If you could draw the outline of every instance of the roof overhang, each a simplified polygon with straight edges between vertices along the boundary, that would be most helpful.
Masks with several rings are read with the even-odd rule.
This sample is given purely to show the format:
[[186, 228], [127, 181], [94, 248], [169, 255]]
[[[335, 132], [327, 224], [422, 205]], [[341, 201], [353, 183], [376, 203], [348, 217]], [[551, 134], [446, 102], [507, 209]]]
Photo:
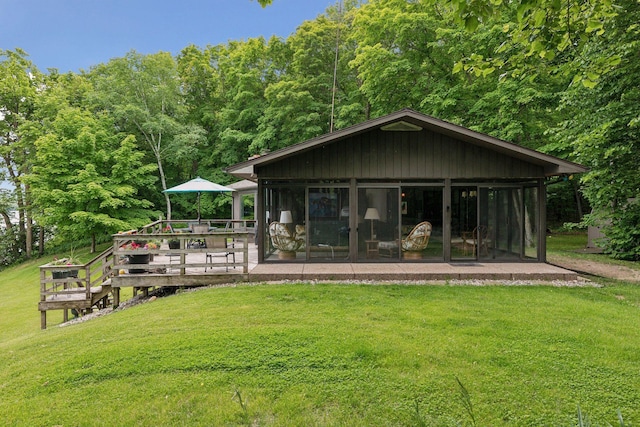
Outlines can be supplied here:
[[374, 119], [328, 134], [323, 135], [246, 161], [226, 168], [227, 172], [238, 177], [254, 180], [258, 178], [255, 172], [256, 168], [295, 155], [360, 134], [378, 128], [384, 131], [418, 131], [425, 129], [438, 133], [530, 163], [542, 166], [546, 176], [568, 175], [588, 171], [584, 166], [530, 149], [457, 125], [409, 109], [405, 109], [394, 113]]

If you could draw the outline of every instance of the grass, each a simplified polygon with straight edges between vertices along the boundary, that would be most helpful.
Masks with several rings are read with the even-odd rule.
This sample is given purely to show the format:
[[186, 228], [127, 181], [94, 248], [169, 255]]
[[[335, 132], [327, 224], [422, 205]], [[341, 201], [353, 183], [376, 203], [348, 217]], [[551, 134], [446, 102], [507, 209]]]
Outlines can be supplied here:
[[585, 233], [555, 233], [547, 237], [547, 255], [551, 256], [555, 255], [573, 258], [585, 261], [592, 261], [614, 265], [619, 265], [638, 270], [640, 269], [640, 263], [630, 261], [618, 260], [610, 257], [604, 254], [591, 253], [587, 253], [581, 250], [587, 247], [587, 237]]
[[203, 425], [333, 426], [408, 425], [449, 426], [459, 425], [570, 426], [586, 416], [597, 425], [619, 425], [618, 410], [628, 426], [640, 423], [638, 368], [640, 364], [640, 287], [615, 281], [602, 288], [560, 288], [549, 286], [500, 287], [387, 285], [291, 284], [243, 286], [186, 292], [77, 325], [40, 331], [37, 305], [37, 263], [31, 263], [0, 273], [0, 310], [0, 417], [6, 425]]

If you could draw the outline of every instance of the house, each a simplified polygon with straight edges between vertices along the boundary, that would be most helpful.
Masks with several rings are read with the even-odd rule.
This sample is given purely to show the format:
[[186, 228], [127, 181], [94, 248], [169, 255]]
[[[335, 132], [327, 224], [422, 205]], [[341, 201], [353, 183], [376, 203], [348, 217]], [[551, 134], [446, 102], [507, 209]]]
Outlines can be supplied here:
[[257, 215], [259, 262], [323, 261], [344, 262], [492, 262], [544, 262], [546, 257], [545, 183], [548, 178], [585, 172], [583, 166], [507, 142], [409, 109], [400, 111], [278, 150], [229, 167], [226, 171], [237, 177], [257, 182]]

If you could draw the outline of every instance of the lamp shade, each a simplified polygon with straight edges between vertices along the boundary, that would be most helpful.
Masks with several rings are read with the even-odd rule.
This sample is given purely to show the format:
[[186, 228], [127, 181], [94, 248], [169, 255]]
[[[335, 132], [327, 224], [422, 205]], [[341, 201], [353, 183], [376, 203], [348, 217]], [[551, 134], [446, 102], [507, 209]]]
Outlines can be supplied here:
[[378, 212], [377, 208], [367, 208], [364, 218], [364, 219], [369, 220], [380, 220], [379, 212]]
[[279, 222], [284, 224], [288, 224], [293, 222], [292, 218], [292, 214], [291, 211], [285, 210], [286, 211], [282, 211], [280, 215], [280, 220]]

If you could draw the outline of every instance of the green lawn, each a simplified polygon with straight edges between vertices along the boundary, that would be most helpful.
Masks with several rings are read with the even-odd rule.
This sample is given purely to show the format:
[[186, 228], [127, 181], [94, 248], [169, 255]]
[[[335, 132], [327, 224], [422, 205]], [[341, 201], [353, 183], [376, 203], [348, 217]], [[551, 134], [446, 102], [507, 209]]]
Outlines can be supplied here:
[[[240, 286], [181, 293], [80, 324], [40, 331], [37, 307], [37, 262], [0, 272], [0, 396], [0, 418], [5, 425], [115, 426], [120, 425], [412, 426], [417, 425], [441, 426], [470, 425], [487, 426], [576, 426], [578, 405], [595, 425], [619, 425], [617, 410], [623, 415], [625, 425], [640, 425], [640, 286], [616, 282], [601, 288], [561, 288], [549, 286], [502, 286], [290, 284]], [[465, 401], [458, 379], [470, 395]]]

